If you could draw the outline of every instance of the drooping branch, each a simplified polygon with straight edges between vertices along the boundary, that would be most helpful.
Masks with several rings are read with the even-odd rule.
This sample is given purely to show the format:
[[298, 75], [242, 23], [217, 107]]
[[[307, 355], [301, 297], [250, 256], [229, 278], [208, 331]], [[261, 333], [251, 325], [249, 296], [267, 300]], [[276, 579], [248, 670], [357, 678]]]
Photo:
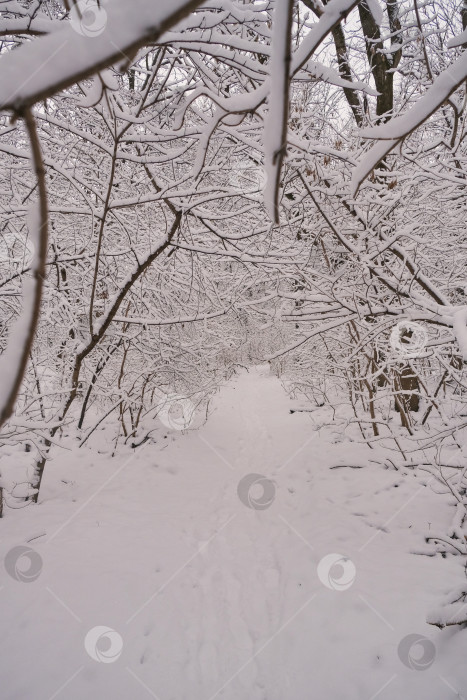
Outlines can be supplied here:
[[132, 57], [139, 48], [154, 42], [173, 26], [201, 4], [200, 0], [166, 0], [155, 3], [144, 0], [132, 0], [131, 5], [125, 0], [112, 0], [106, 7], [106, 27], [98, 37], [88, 37], [79, 32], [69, 23], [62, 29], [23, 45], [0, 58], [0, 109], [17, 112], [51, 96], [113, 64]]
[[265, 146], [265, 168], [267, 180], [264, 195], [266, 207], [272, 220], [277, 224], [279, 223], [279, 189], [282, 165], [286, 149], [289, 109], [290, 69], [291, 61], [291, 38], [293, 11], [294, 4], [293, 0], [276, 0], [274, 11], [274, 30], [272, 47], [273, 51], [269, 78], [270, 88], [268, 103], [269, 110], [265, 126], [264, 140]]
[[16, 400], [27, 366], [34, 339], [39, 318], [45, 275], [48, 240], [48, 203], [44, 164], [38, 135], [35, 120], [30, 110], [26, 109], [22, 114], [30, 142], [33, 168], [37, 179], [38, 203], [38, 214], [31, 223], [36, 229], [31, 232], [36, 248], [34, 261], [32, 267], [32, 280], [25, 280], [23, 287], [23, 310], [20, 317], [11, 331], [9, 343], [0, 360], [0, 427], [6, 422], [13, 412]]

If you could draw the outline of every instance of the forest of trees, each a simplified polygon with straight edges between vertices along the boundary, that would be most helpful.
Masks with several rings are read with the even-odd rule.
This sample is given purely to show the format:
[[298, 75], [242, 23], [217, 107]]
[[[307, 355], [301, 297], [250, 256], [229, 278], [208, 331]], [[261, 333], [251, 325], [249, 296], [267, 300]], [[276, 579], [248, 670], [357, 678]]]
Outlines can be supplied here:
[[[303, 409], [331, 406], [336, 427], [354, 432], [371, 449], [383, 447], [388, 455], [381, 468], [425, 470], [455, 504], [450, 530], [433, 534], [430, 553], [457, 554], [462, 567], [466, 562], [467, 470], [464, 431], [467, 426], [467, 5], [456, 0], [235, 0], [186, 1], [1, 0], [0, 13], [0, 445], [21, 445], [34, 464], [25, 490], [3, 489], [4, 509], [37, 502], [50, 453], [59, 450], [64, 434], [84, 445], [99, 425], [112, 425], [115, 451], [121, 443], [136, 447], [151, 438], [156, 416], [170, 404], [182, 405], [181, 429], [206, 413], [208, 401], [221, 382], [242, 366], [268, 362]], [[451, 624], [467, 623], [465, 608], [448, 616]], [[465, 600], [467, 588], [453, 593], [452, 604]]]

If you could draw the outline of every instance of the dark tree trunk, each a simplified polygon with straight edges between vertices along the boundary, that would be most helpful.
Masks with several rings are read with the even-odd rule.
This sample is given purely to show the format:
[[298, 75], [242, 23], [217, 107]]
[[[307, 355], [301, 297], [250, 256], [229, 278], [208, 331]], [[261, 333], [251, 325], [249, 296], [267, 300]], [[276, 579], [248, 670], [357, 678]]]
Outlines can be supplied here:
[[391, 43], [394, 48], [394, 53], [386, 53], [382, 40], [380, 30], [373, 17], [365, 0], [358, 5], [360, 20], [365, 37], [367, 57], [378, 92], [376, 111], [379, 122], [385, 122], [391, 118], [394, 106], [394, 75], [393, 70], [399, 63], [401, 56], [401, 48], [399, 48], [397, 35], [401, 28], [400, 22], [398, 18], [398, 0], [388, 0], [387, 5], [388, 18], [392, 35]]
[[[400, 371], [399, 380], [400, 391], [403, 392], [401, 396], [401, 400], [407, 410], [413, 412], [418, 412], [420, 405], [419, 389], [420, 389], [418, 377], [411, 367], [409, 365], [405, 365]], [[399, 412], [399, 408], [396, 401], [395, 409]]]

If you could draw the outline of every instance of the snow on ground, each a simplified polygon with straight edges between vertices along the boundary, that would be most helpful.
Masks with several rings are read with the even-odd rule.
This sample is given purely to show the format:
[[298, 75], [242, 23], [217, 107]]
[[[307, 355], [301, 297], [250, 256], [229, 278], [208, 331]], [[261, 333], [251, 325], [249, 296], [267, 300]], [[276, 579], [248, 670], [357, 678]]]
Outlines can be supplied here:
[[[344, 437], [314, 430], [309, 414], [289, 413], [290, 402], [279, 381], [260, 366], [233, 378], [216, 396], [208, 422], [198, 430], [168, 433], [167, 439], [110, 457], [111, 445], [98, 452], [95, 445], [68, 452], [57, 450], [45, 476], [40, 506], [8, 511], [0, 524], [0, 556], [11, 572], [18, 545], [34, 549], [29, 582], [18, 581], [3, 568], [0, 585], [0, 663], [2, 700], [92, 700], [107, 697], [116, 700], [214, 700], [373, 700], [448, 700], [467, 697], [467, 631], [451, 627], [441, 631], [426, 624], [425, 615], [458, 582], [459, 566], [455, 558], [432, 558], [409, 553], [422, 545], [427, 530], [445, 531], [453, 512], [422, 478], [372, 466], [330, 469], [335, 464], [368, 464], [368, 450]], [[263, 487], [240, 480], [252, 473], [264, 476]], [[24, 577], [29, 559], [18, 558], [16, 578]]]

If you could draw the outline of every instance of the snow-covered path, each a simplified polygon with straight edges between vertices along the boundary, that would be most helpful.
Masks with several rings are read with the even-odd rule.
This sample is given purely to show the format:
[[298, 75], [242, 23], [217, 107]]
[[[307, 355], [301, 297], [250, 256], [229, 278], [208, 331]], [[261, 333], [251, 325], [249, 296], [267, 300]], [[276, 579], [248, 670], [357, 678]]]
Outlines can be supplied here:
[[[394, 700], [446, 700], [467, 696], [467, 632], [450, 629], [441, 632], [425, 623], [426, 612], [451, 585], [458, 568], [454, 562], [409, 554], [422, 545], [425, 530], [445, 527], [450, 515], [442, 500], [416, 479], [377, 467], [329, 469], [331, 464], [357, 464], [363, 448], [328, 431], [320, 437], [307, 414], [289, 414], [290, 403], [278, 380], [257, 367], [230, 381], [215, 398], [213, 414], [199, 430], [171, 434], [162, 445], [147, 445], [112, 460], [89, 449], [57, 454], [49, 467], [39, 507], [11, 513], [1, 522], [1, 557], [39, 534], [29, 545], [41, 558], [40, 573], [33, 582], [21, 583], [3, 570], [0, 586], [0, 663], [2, 700], [95, 700], [107, 697], [117, 700], [210, 700], [217, 697], [227, 700]], [[398, 645], [408, 634], [425, 636], [424, 670], [410, 668], [399, 658]], [[261, 475], [269, 502], [260, 507], [263, 490], [259, 484], [247, 490], [243, 478], [252, 473]], [[324, 557], [335, 553], [349, 558], [332, 567]], [[415, 667], [423, 648], [415, 645], [409, 653]], [[91, 632], [97, 626], [107, 626], [117, 633]]]

